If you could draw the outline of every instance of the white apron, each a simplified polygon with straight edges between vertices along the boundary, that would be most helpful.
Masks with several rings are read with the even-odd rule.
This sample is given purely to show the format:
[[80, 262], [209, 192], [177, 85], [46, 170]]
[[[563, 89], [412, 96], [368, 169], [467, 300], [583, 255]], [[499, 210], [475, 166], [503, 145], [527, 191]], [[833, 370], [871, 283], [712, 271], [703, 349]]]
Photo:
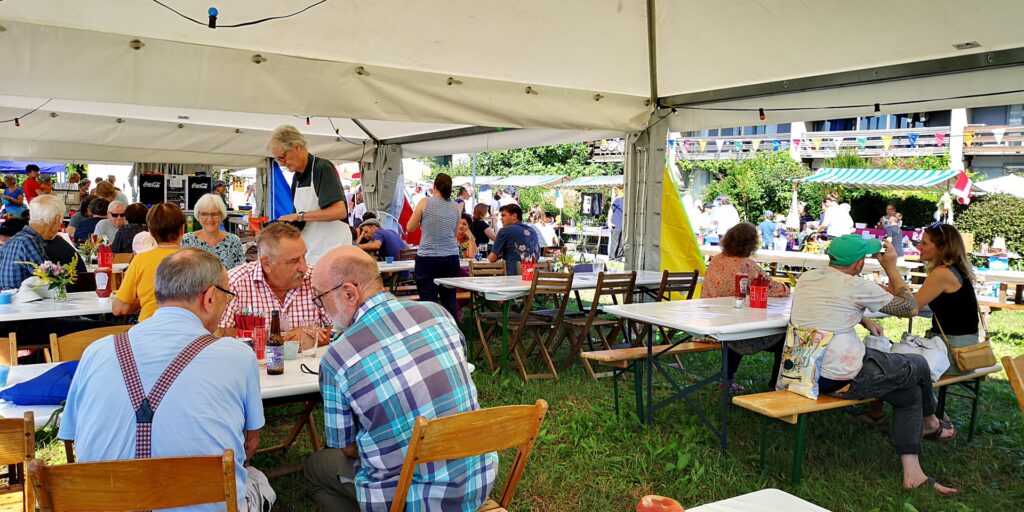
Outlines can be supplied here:
[[[306, 261], [310, 265], [315, 265], [320, 258], [333, 248], [352, 244], [352, 238], [350, 229], [347, 223], [339, 221], [320, 222], [306, 221], [305, 226], [302, 231], [302, 237], [307, 247]], [[320, 209], [318, 197], [311, 181], [309, 186], [296, 188], [293, 204], [296, 212], [306, 212]], [[313, 165], [311, 169], [315, 168], [315, 156]]]

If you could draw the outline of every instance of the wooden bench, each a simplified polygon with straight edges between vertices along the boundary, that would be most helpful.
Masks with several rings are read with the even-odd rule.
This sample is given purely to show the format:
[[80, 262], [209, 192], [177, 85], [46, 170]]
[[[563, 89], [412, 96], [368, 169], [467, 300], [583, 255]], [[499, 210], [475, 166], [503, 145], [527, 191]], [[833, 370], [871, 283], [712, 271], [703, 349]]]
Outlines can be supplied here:
[[[643, 402], [643, 394], [641, 388], [643, 362], [647, 359], [647, 346], [638, 346], [586, 352], [582, 352], [579, 357], [597, 364], [613, 367], [613, 389], [616, 414], [619, 415], [618, 377], [623, 373], [630, 371], [634, 372], [637, 413], [639, 418], [643, 418], [642, 406]], [[679, 343], [673, 345], [656, 345], [652, 347], [653, 353], [658, 356], [677, 356], [682, 354], [697, 353], [721, 350], [721, 345], [717, 342], [692, 341]]]
[[[734, 397], [731, 403], [761, 415], [765, 418], [761, 428], [760, 466], [763, 470], [765, 463], [768, 419], [776, 419], [796, 426], [796, 432], [792, 476], [792, 484], [797, 486], [801, 477], [804, 442], [806, 427], [804, 417], [808, 414], [872, 402], [877, 399], [849, 400], [822, 394], [816, 401], [788, 391], [773, 391]], [[972, 391], [972, 395], [958, 395], [972, 400], [971, 416], [968, 433], [968, 443], [973, 439], [981, 383], [988, 375], [1001, 371], [1002, 367], [998, 364], [961, 375], [945, 375], [934, 383], [934, 387], [939, 389], [939, 404], [935, 414], [941, 417], [944, 413], [947, 387], [955, 385], [960, 385]]]

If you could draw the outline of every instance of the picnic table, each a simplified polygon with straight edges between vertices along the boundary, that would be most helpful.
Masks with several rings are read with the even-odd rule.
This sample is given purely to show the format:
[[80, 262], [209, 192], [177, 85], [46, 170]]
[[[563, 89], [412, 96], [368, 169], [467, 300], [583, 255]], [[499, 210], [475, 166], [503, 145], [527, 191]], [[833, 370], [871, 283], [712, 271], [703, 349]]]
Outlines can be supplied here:
[[[635, 322], [684, 332], [696, 338], [713, 338], [721, 343], [722, 360], [720, 373], [707, 376], [695, 383], [684, 387], [677, 383], [659, 362], [658, 358], [677, 344], [672, 344], [667, 348], [655, 353], [653, 349], [653, 329], [647, 329], [647, 356], [645, 360], [645, 393], [637, 396], [638, 403], [647, 402], [637, 409], [644, 412], [643, 421], [649, 425], [653, 422], [653, 412], [679, 400], [683, 400], [719, 438], [723, 451], [727, 449], [730, 380], [727, 375], [728, 342], [775, 334], [784, 333], [789, 321], [792, 301], [790, 297], [768, 299], [767, 309], [735, 308], [733, 297], [717, 298], [607, 306], [603, 307], [607, 313]], [[718, 381], [722, 383], [721, 400], [720, 426], [716, 426], [688, 396]], [[653, 387], [652, 378], [655, 370], [662, 374], [675, 390], [673, 395], [657, 403], [653, 403]], [[634, 329], [626, 329], [627, 334], [638, 331]]]
[[[783, 251], [760, 249], [751, 254], [750, 258], [759, 263], [780, 266], [789, 266], [805, 268], [822, 268], [829, 265], [829, 258], [827, 254], [821, 254], [791, 251]], [[922, 266], [920, 262], [898, 261], [897, 265], [903, 275]], [[881, 264], [874, 258], [866, 258], [864, 272], [882, 272]], [[708, 257], [720, 254], [722, 250], [720, 246], [701, 245], [701, 254]]]
[[[442, 286], [470, 291], [481, 295], [485, 300], [500, 303], [502, 310], [502, 340], [501, 371], [505, 368], [508, 355], [508, 321], [510, 301], [528, 295], [531, 288], [532, 282], [523, 280], [520, 275], [504, 276], [441, 278], [435, 279], [435, 283]], [[662, 273], [653, 271], [637, 271], [636, 281], [635, 285], [639, 288], [656, 288], [661, 284]], [[572, 290], [595, 289], [597, 285], [598, 274], [593, 272], [574, 273]], [[606, 274], [624, 273], [622, 272], [606, 272]]]
[[778, 489], [765, 489], [688, 509], [689, 512], [829, 512], [828, 510]]
[[1015, 288], [1014, 304], [1024, 304], [1024, 271], [1008, 270], [997, 271], [997, 270], [975, 271], [976, 278], [981, 282], [990, 283], [999, 282], [999, 288], [997, 298], [997, 302], [1001, 304], [1008, 304], [1008, 289], [1012, 284]]
[[58, 303], [49, 298], [45, 298], [31, 302], [6, 304], [0, 305], [0, 322], [11, 322], [47, 318], [55, 318], [104, 314], [112, 313], [112, 299], [99, 299], [95, 292], [69, 292], [67, 302]]

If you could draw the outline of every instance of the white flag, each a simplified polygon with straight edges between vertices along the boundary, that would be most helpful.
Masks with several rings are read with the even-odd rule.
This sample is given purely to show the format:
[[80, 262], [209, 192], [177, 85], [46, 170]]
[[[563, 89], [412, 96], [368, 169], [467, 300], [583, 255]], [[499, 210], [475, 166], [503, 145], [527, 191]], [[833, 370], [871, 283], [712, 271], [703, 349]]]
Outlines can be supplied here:
[[724, 142], [725, 142], [724, 139], [717, 139], [715, 142], [717, 147], [717, 151], [720, 152], [721, 152]]
[[842, 137], [837, 137], [833, 139], [835, 149], [837, 152], [840, 148], [843, 142], [844, 138]]
[[1005, 132], [1006, 128], [994, 128], [992, 132], [997, 144], [1002, 144], [1003, 139]]

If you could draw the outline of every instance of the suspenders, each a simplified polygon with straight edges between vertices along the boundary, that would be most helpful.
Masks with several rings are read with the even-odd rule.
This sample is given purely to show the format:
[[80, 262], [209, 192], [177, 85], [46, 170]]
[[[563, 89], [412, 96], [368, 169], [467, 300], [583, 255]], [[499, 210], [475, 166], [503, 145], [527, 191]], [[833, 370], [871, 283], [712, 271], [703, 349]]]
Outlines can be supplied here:
[[135, 459], [151, 458], [152, 426], [153, 417], [167, 391], [185, 368], [201, 351], [219, 339], [207, 334], [200, 337], [190, 343], [171, 363], [160, 376], [149, 395], [145, 394], [137, 369], [136, 363], [130, 346], [128, 332], [115, 336], [115, 349], [136, 418], [136, 442]]

